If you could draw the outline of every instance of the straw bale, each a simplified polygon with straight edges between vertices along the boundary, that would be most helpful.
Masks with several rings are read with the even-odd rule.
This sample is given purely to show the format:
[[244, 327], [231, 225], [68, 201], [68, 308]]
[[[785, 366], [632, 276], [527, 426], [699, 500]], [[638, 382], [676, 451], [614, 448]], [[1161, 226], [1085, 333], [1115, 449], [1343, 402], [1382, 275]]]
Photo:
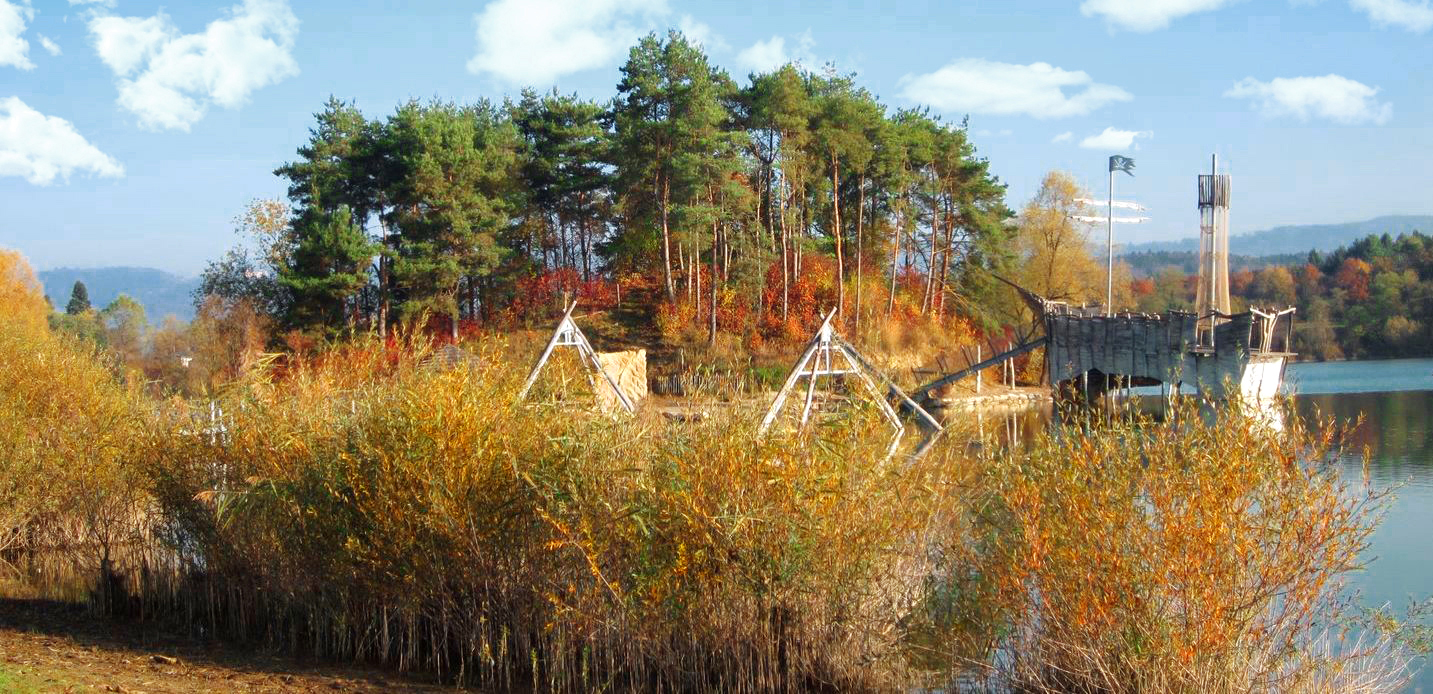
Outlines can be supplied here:
[[[619, 386], [628, 400], [635, 408], [648, 393], [645, 349], [598, 353], [597, 357], [603, 368]], [[598, 373], [595, 375], [597, 400], [600, 407], [608, 412], [622, 408], [620, 402], [612, 388]]]

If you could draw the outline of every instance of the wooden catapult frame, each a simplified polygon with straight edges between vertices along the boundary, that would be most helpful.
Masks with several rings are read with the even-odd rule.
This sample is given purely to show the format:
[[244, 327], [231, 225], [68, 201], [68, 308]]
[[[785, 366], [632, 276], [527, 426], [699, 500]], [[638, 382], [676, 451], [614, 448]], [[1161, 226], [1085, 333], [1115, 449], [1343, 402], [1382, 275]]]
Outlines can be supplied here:
[[[905, 426], [895, 409], [882, 393], [882, 385], [917, 417], [918, 422], [936, 433], [942, 430], [940, 423], [860, 355], [858, 351], [836, 332], [831, 323], [836, 309], [831, 309], [826, 315], [816, 333], [809, 342], [773, 401], [758, 430], [758, 435], [764, 435], [774, 423], [791, 392], [801, 378], [807, 378], [807, 387], [800, 421], [803, 427], [808, 423], [812, 411], [817, 378], [825, 376], [829, 380], [837, 376], [856, 374], [869, 387], [881, 413], [895, 431], [889, 452], [894, 452], [904, 432]], [[838, 368], [838, 358], [845, 364]]]
[[576, 349], [580, 360], [587, 371], [588, 380], [595, 392], [599, 387], [593, 373], [599, 374], [611, 387], [624, 410], [630, 414], [634, 412], [635, 407], [613, 377], [607, 372], [590, 343], [571, 317], [578, 303], [575, 299], [568, 307], [541, 355], [531, 371], [518, 397], [519, 402], [524, 399], [553, 352], [557, 347], [571, 347]]

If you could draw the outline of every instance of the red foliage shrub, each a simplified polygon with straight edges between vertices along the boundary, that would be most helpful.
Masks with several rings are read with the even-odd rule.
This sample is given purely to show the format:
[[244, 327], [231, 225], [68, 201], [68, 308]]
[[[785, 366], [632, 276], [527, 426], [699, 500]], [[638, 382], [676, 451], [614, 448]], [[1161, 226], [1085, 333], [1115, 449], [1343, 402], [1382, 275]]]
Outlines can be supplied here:
[[589, 280], [583, 280], [579, 272], [571, 268], [560, 268], [539, 273], [517, 280], [514, 296], [508, 304], [497, 317], [498, 321], [509, 325], [519, 323], [536, 316], [543, 316], [561, 307], [563, 296], [575, 296], [584, 308], [591, 310], [604, 310], [616, 307], [619, 291], [617, 281], [600, 276], [596, 276]]

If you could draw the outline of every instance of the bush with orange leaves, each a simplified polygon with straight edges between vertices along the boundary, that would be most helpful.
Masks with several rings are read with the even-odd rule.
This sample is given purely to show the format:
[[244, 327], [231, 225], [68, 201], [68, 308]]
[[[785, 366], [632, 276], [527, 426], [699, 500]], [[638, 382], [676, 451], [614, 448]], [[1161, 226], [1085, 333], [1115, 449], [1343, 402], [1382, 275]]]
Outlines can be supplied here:
[[1395, 691], [1409, 674], [1399, 642], [1355, 627], [1343, 582], [1356, 567], [1388, 492], [1341, 477], [1334, 426], [1309, 431], [1292, 415], [1280, 431], [1236, 403], [1205, 422], [1191, 407], [1181, 407], [1178, 426], [1139, 421], [1045, 434], [1023, 454], [998, 457], [988, 467], [991, 539], [984, 548], [981, 590], [983, 609], [1005, 634], [992, 644], [1007, 657], [994, 661], [999, 678], [1020, 691], [1104, 692]]

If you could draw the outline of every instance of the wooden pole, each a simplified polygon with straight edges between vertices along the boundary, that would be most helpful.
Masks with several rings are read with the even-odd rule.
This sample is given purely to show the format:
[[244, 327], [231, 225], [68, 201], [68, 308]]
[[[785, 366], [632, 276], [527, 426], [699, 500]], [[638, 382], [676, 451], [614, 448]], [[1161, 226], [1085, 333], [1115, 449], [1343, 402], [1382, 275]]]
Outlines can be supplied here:
[[1107, 283], [1106, 316], [1112, 316], [1112, 297], [1113, 255], [1112, 236], [1113, 214], [1114, 166], [1109, 167], [1109, 180], [1107, 214]]

